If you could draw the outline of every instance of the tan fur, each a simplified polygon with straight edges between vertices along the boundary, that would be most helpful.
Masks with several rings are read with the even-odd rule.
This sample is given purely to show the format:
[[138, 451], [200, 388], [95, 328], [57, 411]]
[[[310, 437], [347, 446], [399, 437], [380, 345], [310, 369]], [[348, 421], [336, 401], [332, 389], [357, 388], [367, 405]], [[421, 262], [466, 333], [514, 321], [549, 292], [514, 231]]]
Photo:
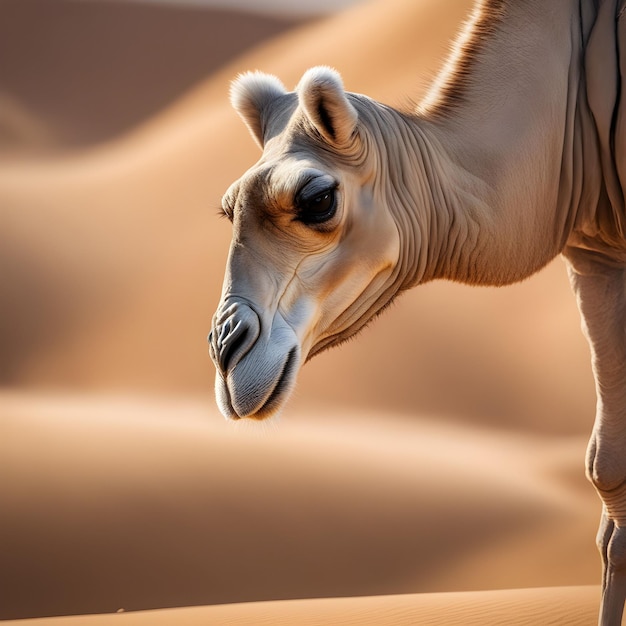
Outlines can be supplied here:
[[478, 58], [483, 52], [491, 37], [504, 17], [508, 0], [483, 0], [477, 2], [454, 43], [446, 63], [425, 97], [417, 107], [417, 112], [421, 115], [444, 116], [449, 115], [456, 107], [461, 105], [465, 90], [472, 77], [472, 69]]

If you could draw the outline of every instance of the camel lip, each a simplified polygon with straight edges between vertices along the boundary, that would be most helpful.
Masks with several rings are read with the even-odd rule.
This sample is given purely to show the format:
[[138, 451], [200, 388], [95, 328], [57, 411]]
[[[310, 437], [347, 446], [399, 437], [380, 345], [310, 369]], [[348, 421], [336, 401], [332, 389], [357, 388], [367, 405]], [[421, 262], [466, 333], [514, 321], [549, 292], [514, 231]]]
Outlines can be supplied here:
[[233, 421], [239, 420], [240, 418], [233, 406], [230, 391], [224, 377], [221, 372], [217, 369], [215, 383], [215, 392], [218, 399], [218, 406], [220, 411], [226, 420]]
[[221, 389], [221, 398], [220, 409], [227, 420], [238, 421], [242, 419], [250, 419], [256, 421], [262, 421], [276, 414], [281, 407], [293, 384], [294, 376], [297, 370], [299, 348], [295, 345], [289, 351], [280, 369], [279, 375], [275, 377], [269, 393], [266, 399], [260, 407], [249, 412], [241, 412], [234, 406], [238, 403], [233, 402], [233, 390], [229, 385], [226, 379], [218, 373], [218, 383]]
[[276, 413], [281, 404], [281, 398], [289, 389], [295, 368], [295, 363], [297, 355], [297, 348], [293, 347], [289, 352], [286, 359], [281, 372], [274, 387], [267, 400], [260, 410], [250, 416], [253, 419], [262, 420]]

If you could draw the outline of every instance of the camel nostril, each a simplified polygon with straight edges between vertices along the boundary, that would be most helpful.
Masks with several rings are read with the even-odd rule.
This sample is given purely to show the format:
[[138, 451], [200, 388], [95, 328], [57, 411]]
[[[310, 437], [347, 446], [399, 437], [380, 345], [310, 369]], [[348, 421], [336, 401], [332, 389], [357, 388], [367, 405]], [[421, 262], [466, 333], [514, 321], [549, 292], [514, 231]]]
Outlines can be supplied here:
[[228, 371], [231, 364], [231, 361], [241, 347], [246, 343], [246, 339], [249, 333], [248, 328], [240, 323], [223, 339], [219, 358], [220, 366], [224, 372]]
[[209, 349], [211, 357], [221, 374], [225, 376], [229, 371], [233, 369], [254, 344], [260, 332], [260, 322], [256, 313], [248, 306], [235, 306], [231, 308], [230, 315], [220, 320], [220, 323], [215, 324], [209, 335]]

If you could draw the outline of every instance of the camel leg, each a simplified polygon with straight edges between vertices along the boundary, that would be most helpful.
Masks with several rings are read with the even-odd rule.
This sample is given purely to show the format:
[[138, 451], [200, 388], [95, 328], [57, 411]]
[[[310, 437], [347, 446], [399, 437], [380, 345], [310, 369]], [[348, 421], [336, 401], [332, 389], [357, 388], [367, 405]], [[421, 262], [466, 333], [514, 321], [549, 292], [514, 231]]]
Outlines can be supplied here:
[[594, 485], [603, 503], [603, 513], [597, 540], [603, 563], [602, 601], [599, 622], [600, 626], [620, 626], [626, 595], [626, 273], [622, 268], [609, 266], [580, 252], [576, 252], [568, 257], [570, 281], [576, 295], [582, 319], [582, 326], [590, 345], [597, 397], [596, 418], [587, 454], [587, 476]]
[[609, 517], [605, 506], [603, 504], [600, 526], [597, 534], [596, 543], [602, 559], [602, 592], [603, 594], [607, 586], [608, 552], [608, 546], [615, 527], [614, 522]]
[[602, 603], [599, 622], [600, 626], [619, 626], [621, 622], [626, 594], [626, 529], [615, 526], [609, 540], [603, 579]]
[[608, 512], [604, 506], [597, 538], [598, 547], [602, 557], [603, 570], [602, 585], [602, 601], [599, 622], [600, 626], [619, 626], [621, 623], [626, 595], [626, 528], [617, 526], [609, 516]]

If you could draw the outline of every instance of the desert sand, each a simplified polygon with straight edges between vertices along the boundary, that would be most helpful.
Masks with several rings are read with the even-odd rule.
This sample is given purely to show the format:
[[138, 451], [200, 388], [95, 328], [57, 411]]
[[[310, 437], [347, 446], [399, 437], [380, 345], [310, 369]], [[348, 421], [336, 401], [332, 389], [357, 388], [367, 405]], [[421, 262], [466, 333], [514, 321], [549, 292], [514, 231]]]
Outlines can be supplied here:
[[[528, 281], [505, 289], [477, 289], [437, 282], [411, 291], [355, 341], [313, 360], [303, 371], [296, 396], [278, 419], [258, 425], [224, 423], [212, 399], [213, 370], [204, 341], [219, 294], [230, 234], [228, 222], [217, 217], [221, 194], [258, 156], [257, 149], [227, 101], [228, 83], [238, 72], [254, 68], [272, 72], [292, 87], [309, 65], [330, 64], [342, 71], [347, 88], [400, 107], [417, 98], [442, 62], [451, 39], [471, 5], [470, 0], [372, 0], [323, 19], [261, 31], [222, 58], [195, 64], [182, 79], [173, 71], [143, 77], [168, 84], [138, 90], [122, 116], [101, 102], [75, 119], [46, 96], [46, 81], [56, 82], [79, 103], [81, 80], [67, 84], [68, 67], [30, 73], [32, 100], [27, 106], [12, 83], [0, 81], [0, 96], [14, 107], [1, 117], [3, 142], [0, 160], [0, 340], [4, 348], [0, 366], [0, 619], [27, 624], [306, 624], [594, 624], [596, 619], [600, 567], [594, 544], [600, 502], [584, 478], [584, 453], [595, 404], [588, 354], [561, 260]], [[98, 43], [103, 61], [89, 81], [103, 90], [128, 59], [99, 28], [138, 8], [116, 3], [106, 21], [85, 18], [82, 37], [58, 38], [57, 58], [72, 58]], [[153, 42], [168, 8], [142, 6], [152, 17], [136, 21], [137, 36]], [[237, 41], [237, 20], [219, 21], [222, 41]], [[170, 56], [182, 50], [187, 27], [171, 31]], [[217, 10], [195, 8], [209, 32]], [[3, 61], [20, 78], [19, 55]], [[168, 67], [186, 65], [183, 51]]]
[[105, 616], [86, 616], [67, 618], [53, 618], [45, 621], [29, 620], [6, 623], [25, 626], [44, 624], [52, 626], [63, 624], [70, 626], [104, 626], [113, 622], [121, 625], [135, 626], [171, 624], [230, 626], [248, 626], [252, 624], [295, 624], [307, 626], [376, 624], [382, 626], [401, 626], [418, 624], [428, 626], [447, 626], [451, 624], [462, 624], [466, 626], [503, 626], [511, 624], [522, 626], [534, 626], [538, 624], [566, 624], [570, 626], [581, 626], [595, 623], [595, 601], [598, 591], [597, 587], [569, 587], [563, 588], [496, 591], [465, 593], [431, 594], [332, 599], [272, 602], [163, 610], [117, 615], [113, 618]]

